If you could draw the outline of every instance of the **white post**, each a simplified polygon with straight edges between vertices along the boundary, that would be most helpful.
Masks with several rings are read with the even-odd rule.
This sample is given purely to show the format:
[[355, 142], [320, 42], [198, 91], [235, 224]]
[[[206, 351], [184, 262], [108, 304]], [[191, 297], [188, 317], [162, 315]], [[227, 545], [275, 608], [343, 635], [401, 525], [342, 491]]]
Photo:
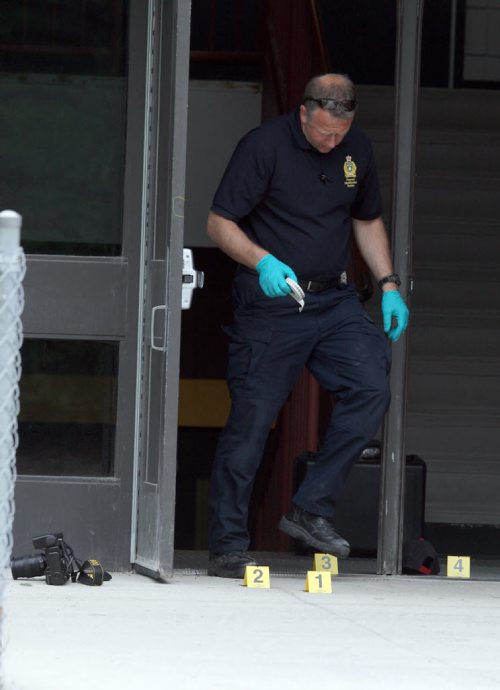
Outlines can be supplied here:
[[[6, 582], [10, 575], [9, 568], [12, 549], [12, 531], [14, 512], [14, 495], [16, 472], [16, 452], [18, 443], [17, 426], [17, 417], [19, 410], [19, 381], [21, 369], [20, 349], [22, 342], [21, 314], [24, 302], [23, 298], [22, 281], [25, 270], [25, 258], [20, 244], [21, 216], [12, 210], [0, 211], [0, 655], [3, 650], [4, 636], [4, 594]], [[2, 687], [2, 680], [0, 668], [0, 687]]]
[[17, 254], [20, 246], [20, 234], [22, 222], [22, 218], [17, 212], [10, 210], [5, 210], [0, 213], [0, 253], [8, 256], [11, 255]]

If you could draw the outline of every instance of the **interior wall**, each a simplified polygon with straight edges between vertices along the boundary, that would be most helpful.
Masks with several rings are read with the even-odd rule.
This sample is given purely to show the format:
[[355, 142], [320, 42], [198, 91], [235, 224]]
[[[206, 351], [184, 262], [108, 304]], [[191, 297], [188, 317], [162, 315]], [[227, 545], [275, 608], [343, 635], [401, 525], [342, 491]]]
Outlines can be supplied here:
[[500, 82], [500, 0], [467, 0], [466, 8], [465, 27], [464, 74], [464, 79], [469, 81], [492, 82]]
[[191, 80], [189, 86], [188, 131], [186, 194], [185, 215], [185, 235], [184, 246], [189, 247], [210, 247], [214, 246], [206, 234], [206, 220], [213, 196], [234, 148], [241, 137], [261, 122], [261, 87], [260, 83], [240, 82]]

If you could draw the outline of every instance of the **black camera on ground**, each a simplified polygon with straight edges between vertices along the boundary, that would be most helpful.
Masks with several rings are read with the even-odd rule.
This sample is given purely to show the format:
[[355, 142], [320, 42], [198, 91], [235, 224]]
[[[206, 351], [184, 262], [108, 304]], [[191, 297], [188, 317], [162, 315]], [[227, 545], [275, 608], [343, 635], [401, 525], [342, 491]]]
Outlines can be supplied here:
[[43, 553], [15, 558], [11, 559], [11, 570], [14, 579], [36, 577], [45, 575], [46, 583], [50, 585], [64, 585], [70, 577], [75, 580], [79, 568], [75, 568], [76, 561], [71, 548], [64, 541], [62, 533], [54, 533], [33, 538], [34, 549], [41, 549]]

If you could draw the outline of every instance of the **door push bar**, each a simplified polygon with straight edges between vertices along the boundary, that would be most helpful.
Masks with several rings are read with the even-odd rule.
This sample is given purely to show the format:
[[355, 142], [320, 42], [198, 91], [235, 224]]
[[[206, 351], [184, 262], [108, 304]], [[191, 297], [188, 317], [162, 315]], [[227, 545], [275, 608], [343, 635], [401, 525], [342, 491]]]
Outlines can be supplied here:
[[[182, 311], [191, 307], [192, 298], [194, 289], [204, 287], [204, 272], [194, 270], [193, 261], [192, 250], [184, 248], [183, 253], [182, 286]], [[158, 305], [152, 308], [151, 319], [151, 331], [150, 335], [151, 349], [162, 352], [166, 352], [166, 345], [164, 341], [162, 345], [155, 345], [155, 321], [157, 312], [163, 310], [166, 318], [166, 305]]]
[[182, 289], [182, 309], [185, 310], [190, 308], [194, 289], [199, 288], [203, 288], [204, 284], [204, 272], [195, 270], [193, 264], [193, 259], [192, 250], [184, 248], [183, 251]]

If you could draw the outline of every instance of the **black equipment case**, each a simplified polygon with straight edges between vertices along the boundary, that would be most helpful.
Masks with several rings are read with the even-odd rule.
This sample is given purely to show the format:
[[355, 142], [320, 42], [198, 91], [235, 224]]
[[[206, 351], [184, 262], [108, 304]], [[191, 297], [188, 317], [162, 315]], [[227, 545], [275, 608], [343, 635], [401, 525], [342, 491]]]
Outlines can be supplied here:
[[[363, 555], [375, 555], [377, 550], [380, 482], [381, 474], [380, 453], [370, 453], [371, 449], [366, 449], [367, 456], [359, 459], [352, 468], [336, 508], [335, 528], [351, 545], [351, 553]], [[417, 455], [406, 455], [403, 542], [423, 536], [426, 473], [425, 462]], [[305, 476], [308, 465], [314, 462], [316, 453], [306, 452], [297, 457], [297, 479], [299, 484]]]

